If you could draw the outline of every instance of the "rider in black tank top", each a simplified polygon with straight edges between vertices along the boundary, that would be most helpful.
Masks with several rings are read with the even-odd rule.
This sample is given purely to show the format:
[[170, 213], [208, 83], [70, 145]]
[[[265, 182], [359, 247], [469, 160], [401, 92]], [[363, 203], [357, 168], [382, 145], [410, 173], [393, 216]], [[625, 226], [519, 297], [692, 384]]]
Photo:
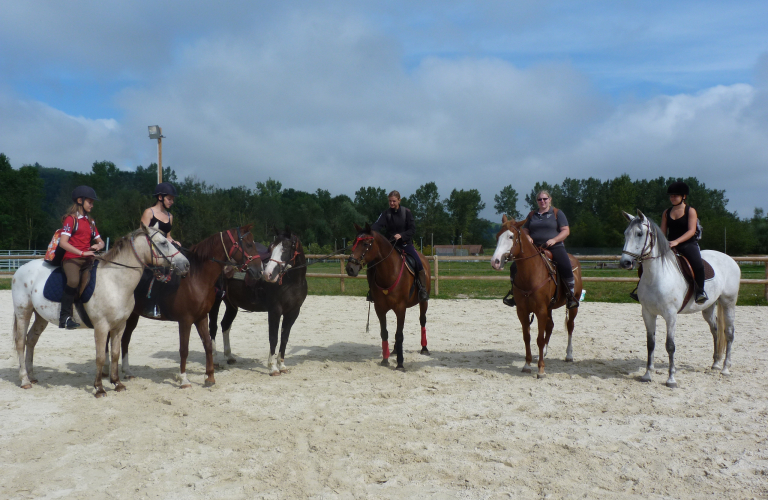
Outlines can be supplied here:
[[150, 209], [152, 212], [152, 216], [150, 220], [149, 227], [157, 228], [162, 231], [166, 235], [170, 233], [172, 229], [172, 223], [170, 217], [168, 222], [165, 222], [155, 217], [154, 210]]
[[[695, 280], [695, 302], [700, 305], [709, 300], [704, 289], [705, 283], [704, 268], [698, 243], [695, 234], [685, 235], [691, 231], [691, 207], [686, 204], [682, 216], [677, 219], [673, 219], [671, 214], [674, 207], [667, 209], [662, 215], [662, 229], [667, 229], [667, 238], [674, 250], [685, 257], [689, 262], [693, 271]], [[682, 182], [676, 182], [669, 186], [668, 193], [674, 206], [678, 206], [685, 203], [689, 190], [688, 186]]]

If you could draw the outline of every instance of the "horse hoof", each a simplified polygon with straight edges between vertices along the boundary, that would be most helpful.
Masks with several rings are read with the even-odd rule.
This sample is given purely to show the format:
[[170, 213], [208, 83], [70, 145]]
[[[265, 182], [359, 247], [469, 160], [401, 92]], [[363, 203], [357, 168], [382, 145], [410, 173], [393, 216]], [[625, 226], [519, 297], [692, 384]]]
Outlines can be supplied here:
[[726, 366], [721, 372], [722, 375], [726, 376], [730, 376], [731, 374], [728, 368]]
[[667, 387], [672, 388], [677, 388], [678, 386], [676, 382], [667, 382], [666, 385]]
[[190, 389], [192, 386], [191, 382], [180, 386], [180, 389]]
[[289, 372], [290, 371], [286, 368], [280, 370], [280, 373], [284, 374], [288, 374]]
[[124, 379], [129, 380], [133, 380], [137, 378], [135, 375], [124, 375]]
[[235, 358], [232, 358], [227, 360], [227, 364], [230, 364], [231, 365], [236, 363], [237, 362]]
[[100, 389], [93, 395], [97, 398], [99, 398], [106, 397], [107, 395], [106, 391], [104, 389]]
[[384, 366], [389, 366], [390, 364], [388, 360], [389, 359], [384, 359], [381, 361], [381, 365]]
[[425, 346], [423, 346], [420, 352], [420, 354], [430, 356], [428, 355], [432, 355], [431, 354], [427, 347]]
[[32, 379], [30, 379], [30, 381], [32, 384], [36, 384], [38, 383], [38, 379], [34, 378]]
[[531, 373], [532, 371], [530, 367], [523, 367], [521, 371], [523, 373]]
[[546, 378], [546, 373], [537, 373], [537, 378], [540, 379]]
[[281, 372], [276, 370], [277, 371], [272, 371], [270, 374], [270, 376], [280, 376], [281, 374]]
[[396, 370], [401, 372], [405, 372], [406, 371], [404, 367], [405, 366], [400, 365], [396, 367]]
[[31, 384], [26, 384], [21, 386], [22, 389], [30, 389], [32, 388], [32, 384], [30, 383]]
[[204, 387], [211, 387], [215, 385], [215, 380], [212, 380], [206, 379], [204, 383]]
[[568, 358], [567, 356], [565, 359], [565, 362], [573, 362], [574, 360], [574, 358], [572, 357]]
[[115, 387], [115, 391], [118, 392], [126, 391], [127, 389], [128, 388], [121, 383], [118, 383]]

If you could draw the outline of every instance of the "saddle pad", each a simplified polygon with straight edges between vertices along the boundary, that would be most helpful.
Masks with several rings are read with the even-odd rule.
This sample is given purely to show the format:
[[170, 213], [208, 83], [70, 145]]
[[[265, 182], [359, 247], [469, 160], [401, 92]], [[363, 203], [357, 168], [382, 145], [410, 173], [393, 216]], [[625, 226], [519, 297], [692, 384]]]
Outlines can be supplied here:
[[[49, 276], [44, 287], [43, 294], [45, 298], [53, 302], [61, 302], [66, 281], [66, 277], [63, 271], [62, 267], [56, 267]], [[95, 286], [98, 261], [95, 261], [90, 272], [90, 279], [77, 302], [86, 303], [91, 299]]]
[[416, 275], [415, 271], [416, 267], [415, 259], [409, 254], [405, 254], [405, 258], [406, 266], [408, 270], [411, 274], [415, 276]]
[[715, 276], [715, 272], [711, 265], [705, 260], [702, 259], [703, 264], [704, 266], [705, 276], [705, 280], [710, 280], [714, 278]]

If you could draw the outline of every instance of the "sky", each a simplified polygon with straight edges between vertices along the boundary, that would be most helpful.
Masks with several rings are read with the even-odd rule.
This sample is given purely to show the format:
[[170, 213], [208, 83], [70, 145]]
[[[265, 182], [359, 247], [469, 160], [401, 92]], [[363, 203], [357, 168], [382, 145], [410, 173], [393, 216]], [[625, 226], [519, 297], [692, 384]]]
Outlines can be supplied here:
[[364, 185], [410, 194], [425, 183], [435, 181], [443, 198], [453, 189], [478, 189], [487, 207], [481, 215], [496, 221], [493, 196], [510, 183], [523, 198], [538, 180], [556, 184], [567, 178], [611, 179], [626, 173], [633, 179], [695, 176], [709, 188], [726, 190], [728, 209], [749, 218], [756, 207], [768, 208], [768, 1], [493, 1], [263, 1], [65, 2], [0, 0], [0, 149], [16, 168], [37, 162], [44, 166], [87, 172], [95, 161], [108, 160], [126, 171], [158, 161], [156, 141], [148, 139], [147, 125], [163, 127], [163, 165], [172, 167], [180, 178], [190, 176], [222, 187], [247, 186], [272, 178], [288, 188], [350, 195]]

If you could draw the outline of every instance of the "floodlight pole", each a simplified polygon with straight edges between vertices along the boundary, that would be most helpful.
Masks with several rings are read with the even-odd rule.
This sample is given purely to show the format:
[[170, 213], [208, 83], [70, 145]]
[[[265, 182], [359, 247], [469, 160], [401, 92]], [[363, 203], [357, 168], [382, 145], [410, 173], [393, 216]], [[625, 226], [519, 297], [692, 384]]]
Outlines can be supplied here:
[[148, 126], [149, 134], [149, 139], [157, 139], [158, 143], [158, 184], [163, 182], [162, 181], [162, 131], [160, 126], [156, 125], [151, 125], [153, 126]]

